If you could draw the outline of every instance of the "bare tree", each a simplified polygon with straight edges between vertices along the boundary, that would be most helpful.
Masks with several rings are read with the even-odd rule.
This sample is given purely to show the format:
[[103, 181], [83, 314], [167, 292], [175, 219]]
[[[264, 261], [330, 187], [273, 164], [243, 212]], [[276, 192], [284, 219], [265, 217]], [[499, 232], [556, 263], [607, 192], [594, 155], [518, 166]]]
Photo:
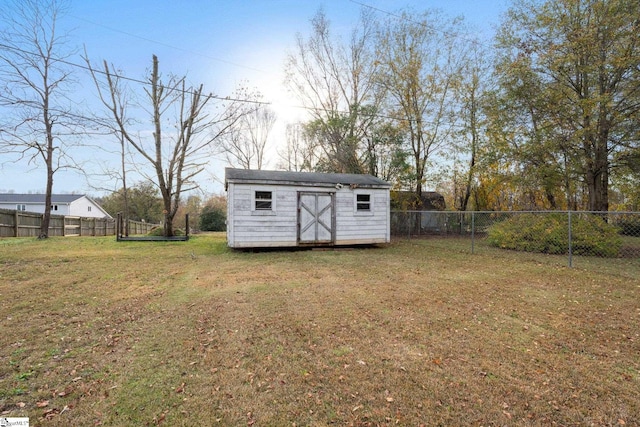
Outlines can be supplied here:
[[[228, 161], [231, 165], [245, 169], [255, 169], [260, 170], [263, 168], [268, 138], [276, 120], [276, 115], [269, 107], [263, 104], [249, 104], [245, 106], [236, 126], [235, 126], [220, 140], [219, 150], [224, 153]], [[260, 95], [255, 95], [251, 98], [259, 99]]]
[[55, 173], [61, 169], [78, 167], [70, 156], [77, 135], [80, 118], [72, 109], [74, 104], [69, 98], [74, 81], [70, 70], [65, 61], [73, 52], [69, 52], [66, 36], [58, 34], [58, 22], [65, 9], [64, 1], [52, 0], [17, 0], [6, 3], [0, 13], [0, 19], [4, 25], [0, 38], [0, 105], [4, 110], [0, 115], [4, 123], [0, 123], [0, 151], [16, 157], [11, 161], [24, 161], [36, 165], [42, 162], [46, 168], [45, 210], [38, 238], [47, 238], [51, 212], [51, 198]]
[[[104, 95], [100, 83], [95, 85], [101, 93], [101, 99], [110, 112], [120, 133], [137, 154], [150, 166], [151, 172], [147, 177], [158, 186], [163, 201], [165, 222], [164, 229], [165, 236], [174, 236], [173, 221], [179, 206], [182, 193], [198, 187], [195, 177], [203, 170], [208, 159], [209, 149], [212, 144], [231, 129], [239, 119], [241, 110], [239, 103], [230, 101], [214, 118], [207, 108], [215, 97], [211, 94], [204, 94], [202, 85], [196, 88], [187, 86], [185, 77], [170, 76], [166, 83], [161, 80], [158, 59], [154, 54], [152, 62], [152, 66], [144, 92], [147, 103], [145, 111], [149, 114], [153, 129], [149, 138], [149, 132], [137, 132], [135, 125], [127, 120], [123, 106], [128, 103], [122, 101], [122, 97], [132, 95], [123, 93], [117, 90], [115, 73], [105, 60], [101, 73], [106, 76], [108, 92]], [[95, 79], [97, 75], [94, 68], [90, 66]]]
[[254, 147], [256, 154], [256, 165], [258, 170], [261, 170], [263, 166], [266, 148], [269, 135], [276, 121], [276, 113], [267, 106], [262, 105], [252, 111], [241, 119], [244, 123], [252, 146]]
[[287, 85], [310, 111], [311, 119], [306, 125], [306, 131], [309, 136], [315, 138], [324, 155], [317, 167], [326, 171], [360, 173], [366, 170], [363, 153], [366, 149], [365, 135], [373, 122], [373, 114], [377, 110], [381, 97], [375, 85], [375, 75], [378, 63], [374, 55], [375, 22], [371, 14], [363, 12], [359, 24], [352, 32], [349, 41], [345, 43], [332, 35], [330, 22], [321, 9], [311, 20], [312, 33], [309, 38], [297, 37], [295, 53], [289, 55], [286, 62], [287, 74]]
[[243, 169], [251, 169], [252, 164], [255, 164], [255, 156], [256, 154], [251, 145], [250, 140], [245, 137], [243, 130], [238, 127], [234, 127], [225, 135], [218, 149], [221, 152], [225, 155], [227, 161], [231, 166]]
[[[101, 128], [106, 129], [108, 135], [113, 135], [118, 140], [120, 163], [118, 171], [108, 170], [107, 174], [122, 182], [122, 191], [117, 193], [121, 195], [123, 200], [124, 230], [125, 237], [129, 235], [129, 195], [127, 183], [127, 160], [128, 146], [126, 138], [122, 131], [118, 121], [115, 121], [111, 118], [116, 114], [120, 117], [122, 122], [129, 125], [132, 123], [128, 116], [128, 99], [125, 95], [126, 88], [124, 79], [119, 74], [106, 74], [106, 82], [98, 78], [96, 71], [92, 68], [85, 49], [85, 59], [97, 90], [98, 95], [102, 103], [107, 109], [106, 117], [97, 116], [92, 119]], [[104, 68], [113, 70], [114, 66], [108, 67], [105, 60]]]
[[286, 139], [284, 148], [276, 150], [280, 159], [278, 166], [279, 168], [290, 171], [309, 171], [314, 170], [318, 160], [317, 148], [309, 138], [307, 138], [302, 122], [301, 123], [288, 124], [286, 128]]
[[415, 193], [421, 195], [428, 163], [432, 156], [447, 143], [453, 121], [454, 100], [453, 91], [460, 76], [460, 64], [462, 57], [459, 42], [460, 24], [459, 20], [448, 20], [438, 13], [428, 11], [421, 14], [412, 13], [405, 11], [399, 16], [392, 16], [380, 31], [378, 41], [378, 57], [381, 64], [378, 83], [387, 89], [391, 106], [390, 115], [396, 116], [404, 124], [415, 169]]

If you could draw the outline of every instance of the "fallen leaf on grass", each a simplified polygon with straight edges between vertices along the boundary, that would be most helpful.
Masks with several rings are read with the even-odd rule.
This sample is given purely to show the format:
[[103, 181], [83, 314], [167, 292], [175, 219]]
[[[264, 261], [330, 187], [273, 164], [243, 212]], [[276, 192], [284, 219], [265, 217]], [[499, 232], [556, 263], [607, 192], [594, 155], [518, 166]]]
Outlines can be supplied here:
[[40, 408], [48, 406], [49, 402], [48, 400], [44, 400], [36, 403], [36, 406]]
[[256, 423], [256, 421], [254, 417], [252, 412], [249, 412], [245, 415], [247, 415], [247, 425], [251, 426]]
[[387, 390], [385, 390], [384, 393], [386, 397], [385, 398], [387, 402], [392, 402], [394, 401], [393, 397], [390, 396], [390, 392]]
[[154, 417], [154, 421], [156, 425], [158, 425], [162, 423], [165, 419], [166, 415], [166, 413], [160, 413], [162, 414], [158, 417]]
[[58, 410], [54, 408], [46, 410], [43, 414], [43, 417], [45, 420], [49, 420], [56, 416], [59, 412], [59, 410]]

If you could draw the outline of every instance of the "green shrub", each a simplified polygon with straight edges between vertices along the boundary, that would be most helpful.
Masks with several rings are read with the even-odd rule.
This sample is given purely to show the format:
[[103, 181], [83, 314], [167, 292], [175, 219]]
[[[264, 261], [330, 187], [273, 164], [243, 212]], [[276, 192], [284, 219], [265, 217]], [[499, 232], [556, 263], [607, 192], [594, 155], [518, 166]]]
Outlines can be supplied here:
[[630, 236], [640, 237], [640, 216], [636, 215], [625, 215], [620, 217], [616, 217], [616, 224], [620, 230], [620, 234]]
[[205, 231], [226, 231], [226, 212], [223, 207], [205, 206], [205, 207], [200, 215], [200, 230]]
[[[151, 231], [146, 235], [151, 236], [164, 236], [164, 229], [162, 226], [158, 226], [151, 229]], [[174, 229], [174, 236], [184, 236], [184, 231], [180, 229]]]
[[[528, 213], [515, 215], [509, 219], [493, 225], [488, 229], [488, 241], [491, 245], [506, 249], [554, 254], [568, 254], [568, 215], [563, 213], [543, 214], [532, 214]], [[605, 221], [598, 215], [572, 215], [572, 250], [573, 254], [613, 257], [618, 255], [622, 242], [618, 234], [618, 229]]]

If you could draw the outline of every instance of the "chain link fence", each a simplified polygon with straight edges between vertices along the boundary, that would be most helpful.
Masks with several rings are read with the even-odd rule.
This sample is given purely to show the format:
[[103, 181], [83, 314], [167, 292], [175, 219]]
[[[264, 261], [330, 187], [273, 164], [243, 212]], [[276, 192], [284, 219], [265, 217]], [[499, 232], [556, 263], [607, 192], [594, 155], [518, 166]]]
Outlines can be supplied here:
[[496, 249], [564, 256], [567, 260], [571, 267], [575, 257], [619, 258], [640, 260], [640, 212], [594, 212], [556, 211], [502, 212], [455, 212], [433, 211], [391, 211], [391, 235], [395, 238], [418, 239], [443, 237], [454, 238], [451, 244], [473, 253], [484, 250]]

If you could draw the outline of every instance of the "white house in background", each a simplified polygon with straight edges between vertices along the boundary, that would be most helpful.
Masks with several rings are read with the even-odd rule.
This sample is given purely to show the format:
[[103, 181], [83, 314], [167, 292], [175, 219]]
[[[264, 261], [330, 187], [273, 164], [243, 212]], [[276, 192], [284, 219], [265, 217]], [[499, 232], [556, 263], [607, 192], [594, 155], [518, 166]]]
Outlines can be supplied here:
[[225, 186], [227, 193], [227, 246], [234, 248], [303, 246], [326, 246], [388, 243], [390, 239], [390, 184], [372, 175], [249, 170], [226, 168], [225, 173]]
[[[100, 206], [86, 195], [60, 194], [52, 194], [51, 213], [55, 215], [103, 218], [111, 218], [111, 216]], [[45, 194], [26, 194], [0, 193], [0, 209], [5, 209], [22, 211], [40, 213], [44, 213], [45, 207]]]

